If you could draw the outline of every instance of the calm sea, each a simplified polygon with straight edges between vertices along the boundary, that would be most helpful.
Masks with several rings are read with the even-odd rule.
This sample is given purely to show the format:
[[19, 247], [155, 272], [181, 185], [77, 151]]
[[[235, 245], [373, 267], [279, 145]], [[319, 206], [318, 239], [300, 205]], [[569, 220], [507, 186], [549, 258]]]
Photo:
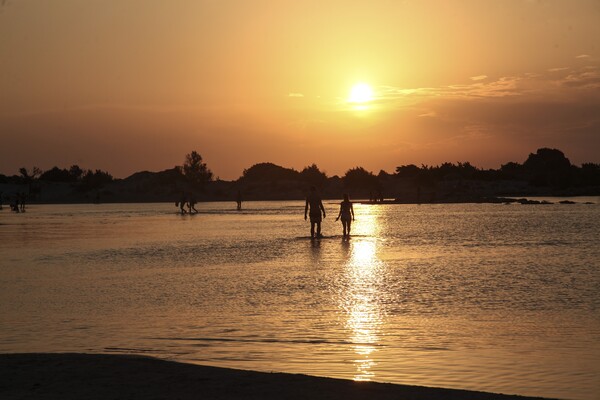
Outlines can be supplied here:
[[355, 205], [356, 217], [350, 241], [341, 238], [341, 224], [334, 222], [339, 203], [325, 201], [328, 214], [323, 227], [325, 239], [309, 241], [309, 224], [303, 220], [303, 202], [245, 202], [243, 211], [234, 211], [235, 203], [200, 203], [198, 215], [177, 215], [174, 204], [33, 205], [22, 215], [0, 210], [0, 352], [85, 352], [142, 354], [192, 363], [266, 371], [279, 371], [354, 379], [578, 399], [599, 399], [600, 383], [600, 198], [590, 199], [597, 204], [553, 205]]

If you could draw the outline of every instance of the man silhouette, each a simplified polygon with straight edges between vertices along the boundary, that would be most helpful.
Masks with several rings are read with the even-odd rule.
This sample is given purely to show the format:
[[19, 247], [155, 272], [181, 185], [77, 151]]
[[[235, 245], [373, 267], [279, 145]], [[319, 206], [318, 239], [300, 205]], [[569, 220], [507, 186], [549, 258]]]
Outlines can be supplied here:
[[241, 190], [238, 190], [236, 197], [237, 210], [241, 210], [242, 208], [242, 197]]
[[309, 216], [310, 214], [311, 232], [311, 239], [315, 238], [315, 224], [317, 227], [316, 237], [322, 237], [321, 232], [321, 224], [322, 218], [325, 218], [326, 214], [325, 210], [320, 197], [317, 193], [315, 186], [310, 186], [310, 192], [306, 199], [304, 215], [304, 219], [307, 220], [307, 213], [310, 208]]

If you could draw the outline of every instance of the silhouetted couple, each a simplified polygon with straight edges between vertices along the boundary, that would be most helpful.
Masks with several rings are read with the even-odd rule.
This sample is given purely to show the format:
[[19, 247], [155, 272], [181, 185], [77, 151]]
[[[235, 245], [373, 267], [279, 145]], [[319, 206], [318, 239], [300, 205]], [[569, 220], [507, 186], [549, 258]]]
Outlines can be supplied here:
[[[185, 192], [182, 192], [180, 198], [181, 199], [174, 204], [180, 208], [180, 212], [182, 215], [187, 213], [192, 214], [199, 212], [195, 209], [195, 205], [197, 202], [194, 196], [191, 192], [186, 196]], [[188, 211], [184, 210], [187, 205]]]
[[[322, 237], [321, 230], [321, 225], [322, 219], [326, 217], [326, 213], [321, 198], [317, 193], [315, 187], [311, 186], [309, 194], [306, 199], [304, 214], [304, 219], [307, 220], [307, 213], [310, 217], [311, 229], [311, 239]], [[344, 194], [344, 199], [340, 204], [340, 210], [336, 221], [341, 218], [343, 227], [343, 236], [346, 237], [350, 235], [351, 221], [354, 220], [354, 212], [352, 204], [349, 200], [348, 194]], [[316, 237], [315, 234], [315, 225], [316, 227]]]

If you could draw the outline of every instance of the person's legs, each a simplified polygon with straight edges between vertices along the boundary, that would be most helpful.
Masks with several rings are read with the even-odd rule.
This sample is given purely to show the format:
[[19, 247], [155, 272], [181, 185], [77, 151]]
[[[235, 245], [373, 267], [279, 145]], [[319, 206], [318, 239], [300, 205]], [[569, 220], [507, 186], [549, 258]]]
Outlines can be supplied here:
[[319, 222], [321, 221], [317, 222], [317, 237], [321, 237], [321, 222]]
[[351, 220], [348, 220], [347, 223], [347, 233], [348, 237], [350, 235], [351, 225]]
[[312, 222], [311, 220], [311, 238], [314, 238], [315, 230], [315, 222]]
[[348, 225], [347, 221], [343, 220], [342, 219], [343, 231], [343, 236], [346, 236], [347, 234], [347, 223]]

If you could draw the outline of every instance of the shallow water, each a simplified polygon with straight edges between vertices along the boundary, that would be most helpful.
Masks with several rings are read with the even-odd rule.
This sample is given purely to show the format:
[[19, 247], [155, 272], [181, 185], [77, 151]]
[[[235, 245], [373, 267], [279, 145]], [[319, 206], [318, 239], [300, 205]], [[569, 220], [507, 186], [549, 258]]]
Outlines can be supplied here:
[[235, 203], [202, 203], [198, 215], [177, 216], [173, 204], [81, 205], [32, 205], [24, 215], [0, 210], [0, 352], [32, 351], [133, 353], [202, 364], [266, 371], [292, 372], [344, 378], [577, 399], [595, 399], [600, 391], [600, 200], [591, 205], [355, 205], [356, 217], [350, 241], [342, 240], [340, 224], [334, 222], [338, 203], [326, 202], [325, 239], [310, 241], [301, 202], [247, 202], [242, 212], [233, 211]]

